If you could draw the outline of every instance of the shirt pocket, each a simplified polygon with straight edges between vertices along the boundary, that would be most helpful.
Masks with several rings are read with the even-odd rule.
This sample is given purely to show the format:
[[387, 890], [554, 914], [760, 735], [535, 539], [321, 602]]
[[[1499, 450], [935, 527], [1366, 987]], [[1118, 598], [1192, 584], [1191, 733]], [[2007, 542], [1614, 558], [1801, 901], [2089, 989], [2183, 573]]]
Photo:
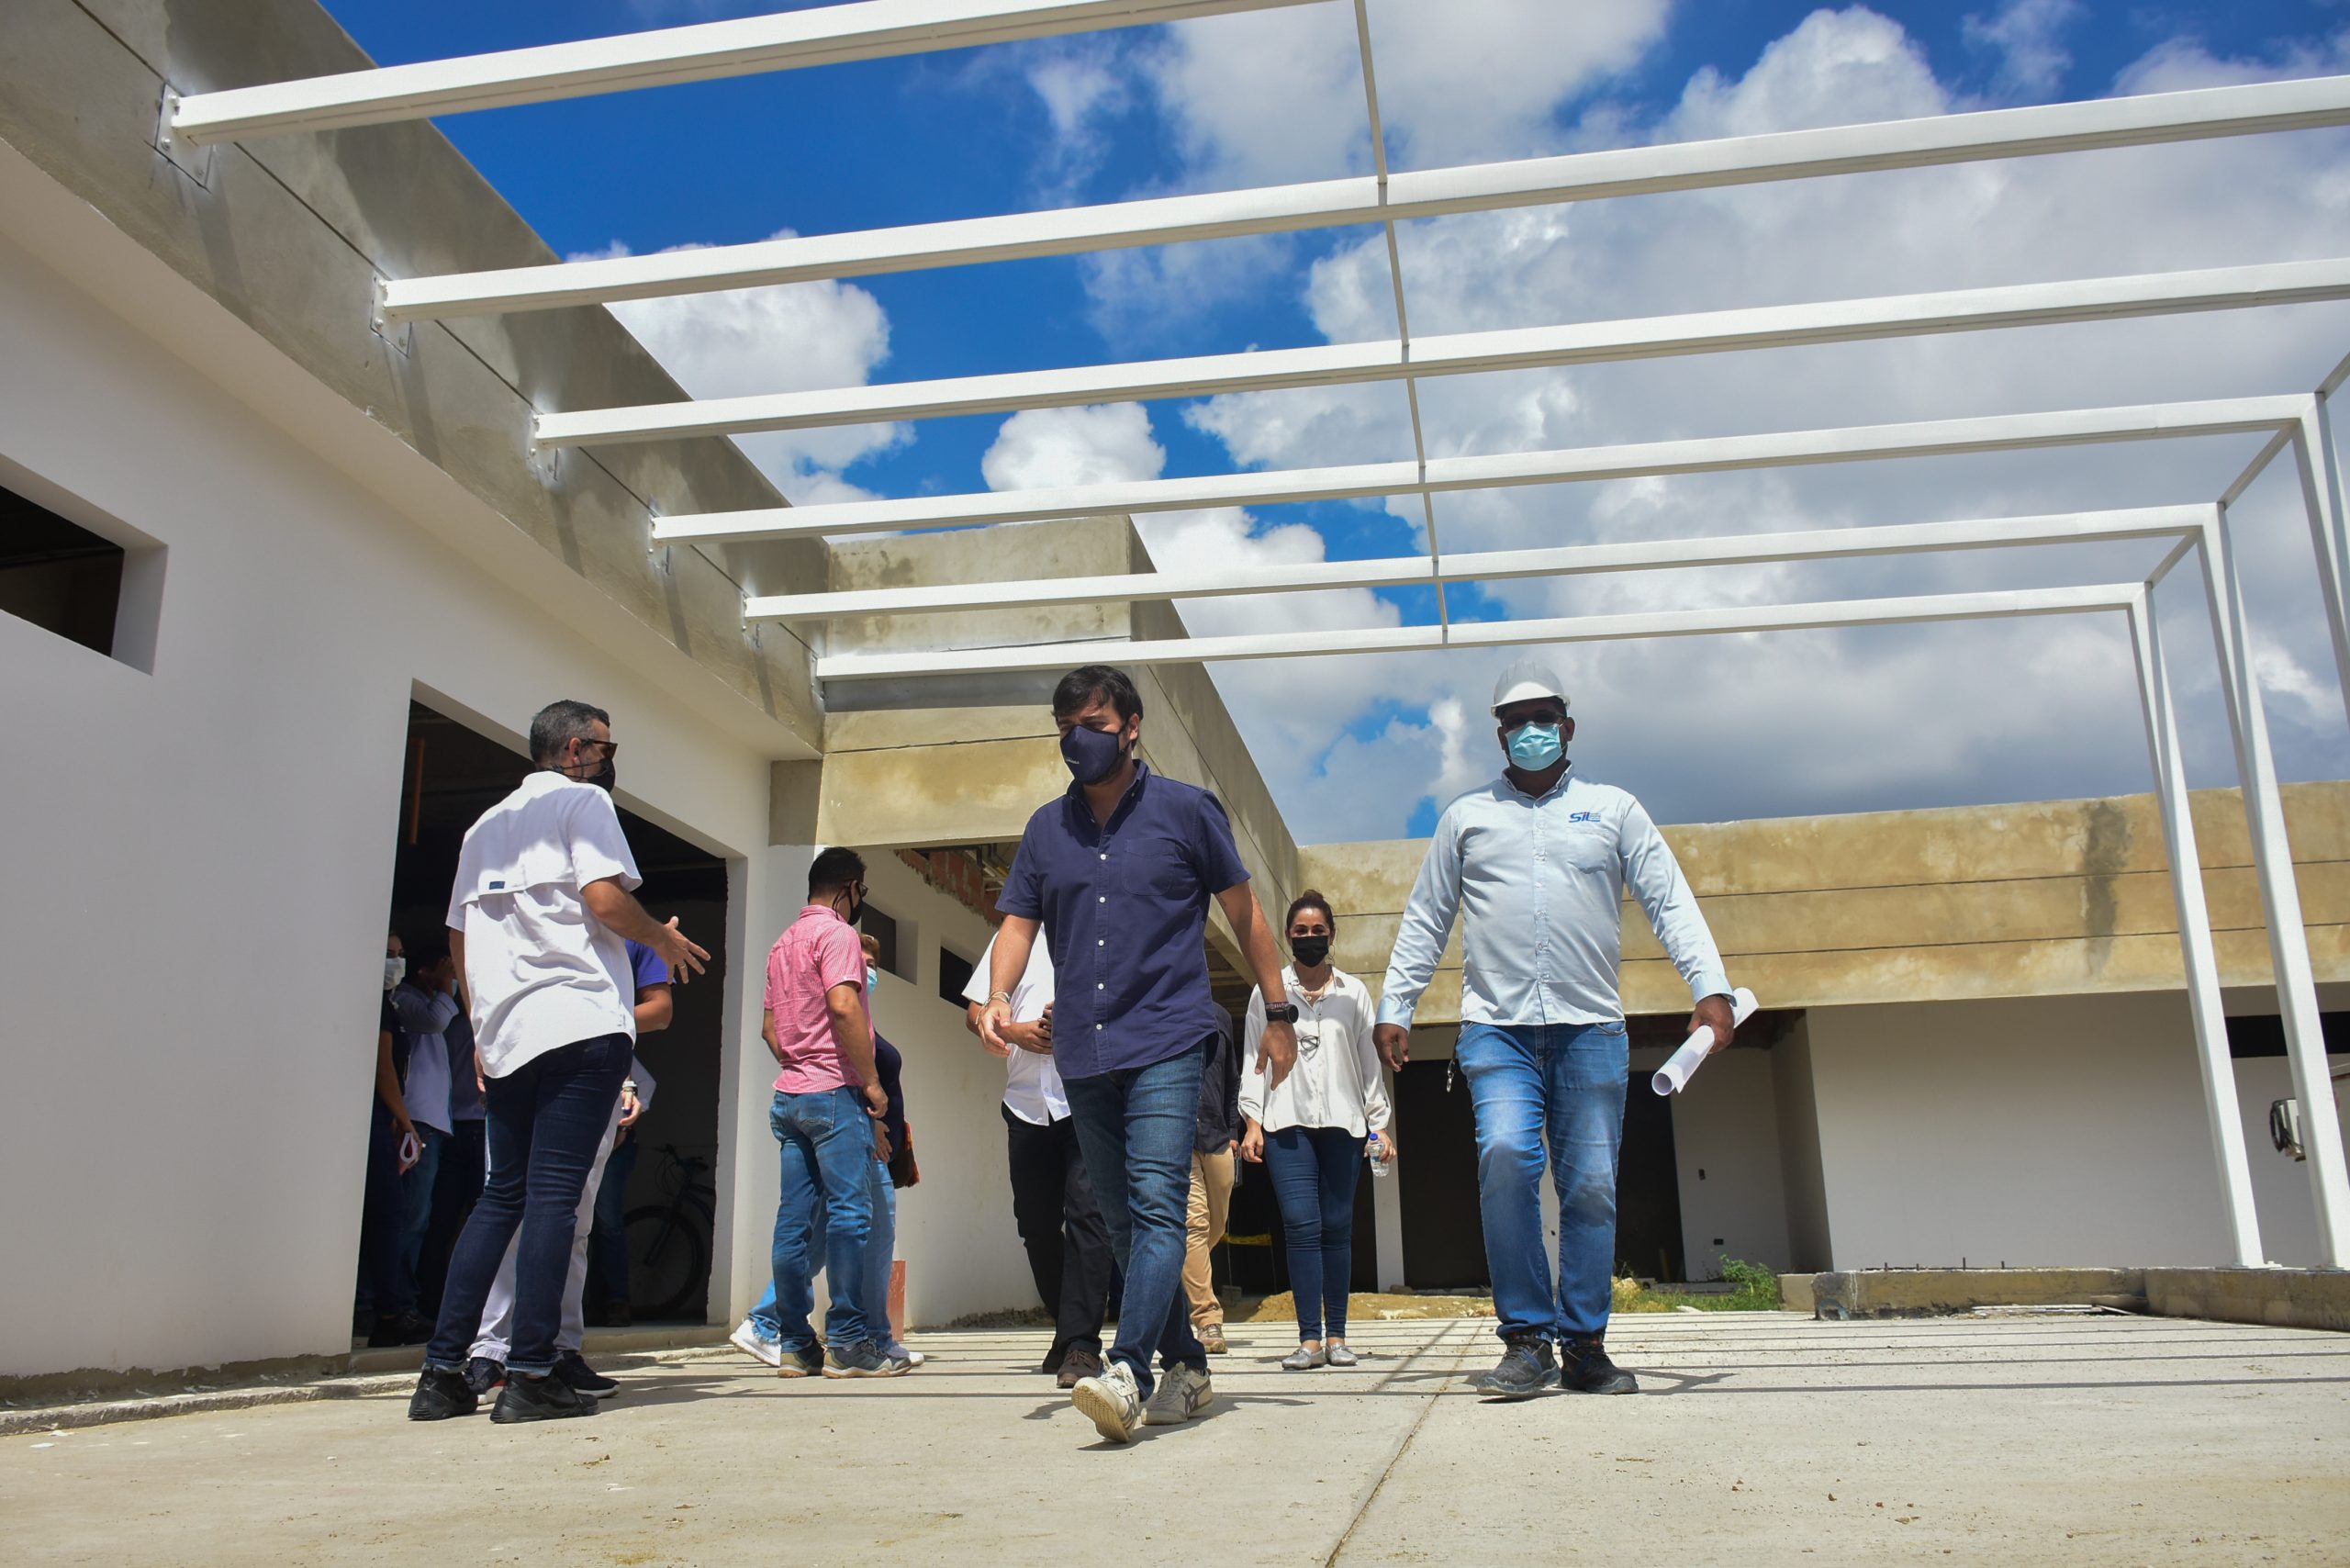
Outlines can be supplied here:
[[1111, 849], [1113, 861], [1122, 857], [1126, 861], [1120, 883], [1128, 892], [1161, 902], [1186, 905], [1198, 899], [1201, 884], [1187, 844], [1170, 835], [1159, 833], [1135, 836]]
[[1605, 873], [1616, 864], [1617, 846], [1616, 832], [1606, 823], [1593, 822], [1571, 823], [1562, 837], [1560, 857], [1576, 871], [1582, 873]]

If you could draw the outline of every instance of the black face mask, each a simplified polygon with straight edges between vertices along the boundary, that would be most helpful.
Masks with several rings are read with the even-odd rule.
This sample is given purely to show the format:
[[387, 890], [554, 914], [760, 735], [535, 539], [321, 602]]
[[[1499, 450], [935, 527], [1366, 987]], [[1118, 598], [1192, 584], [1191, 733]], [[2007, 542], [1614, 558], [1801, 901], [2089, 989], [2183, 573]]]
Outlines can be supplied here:
[[859, 924], [865, 911], [865, 904], [861, 902], [856, 901], [852, 895], [851, 908], [842, 915], [845, 922], [854, 928]]
[[613, 790], [616, 781], [616, 764], [614, 759], [608, 756], [602, 761], [597, 771], [586, 777], [582, 781], [597, 786], [609, 792]]
[[1111, 777], [1123, 765], [1126, 753], [1119, 732], [1102, 732], [1078, 724], [1060, 739], [1061, 754], [1076, 783], [1088, 787]]
[[1298, 965], [1301, 969], [1312, 969], [1321, 966], [1327, 958], [1332, 940], [1329, 936], [1299, 936], [1291, 938], [1290, 944]]

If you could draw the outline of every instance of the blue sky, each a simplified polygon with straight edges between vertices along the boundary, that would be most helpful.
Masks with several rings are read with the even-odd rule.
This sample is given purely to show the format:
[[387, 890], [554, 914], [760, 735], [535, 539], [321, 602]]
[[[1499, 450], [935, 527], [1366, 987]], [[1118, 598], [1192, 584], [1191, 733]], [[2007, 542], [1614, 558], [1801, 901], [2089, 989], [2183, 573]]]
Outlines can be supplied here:
[[[742, 79], [444, 118], [442, 129], [559, 252], [658, 250], [1358, 172], [1368, 167], [1348, 9], [1328, 3], [1283, 13]], [[1398, 164], [1483, 161], [1606, 145], [2343, 69], [2350, 6], [2280, 0], [2166, 5], [2041, 0], [1830, 9], [1745, 0], [1372, 0], [1373, 28]], [[1412, 226], [1404, 263], [1418, 330], [2350, 252], [2350, 196], [2339, 190], [2340, 137], [2309, 136], [2163, 153], [2098, 154], [1953, 174], [1865, 176], [1786, 197], [1652, 198], [1588, 209]], [[942, 375], [1393, 335], [1382, 249], [1360, 230], [916, 274], [820, 286], [783, 315], [623, 314], [694, 390], [706, 394]], [[2114, 353], [2109, 390], [2089, 373], [2120, 341], [2089, 328], [1930, 345], [1741, 357], [1783, 366], [1768, 394], [1698, 386], [1687, 363], [1529, 378], [1477, 377], [1428, 395], [1431, 443], [1467, 451], [1864, 420], [1890, 400], [1915, 416], [2136, 398], [2151, 376], [2180, 395], [2305, 387], [2350, 341], [2350, 316], [2316, 310], [2273, 332], [2186, 326], [2148, 370]], [[1396, 457], [1401, 392], [1378, 387], [1326, 398], [1287, 394], [1057, 420], [994, 416], [751, 447], [796, 499], [1028, 485], [1088, 474], [1194, 473]], [[1483, 666], [1324, 661], [1217, 671], [1283, 806], [1352, 837], [1427, 825], [1436, 801], [1491, 762], [1473, 717]], [[2097, 757], [2016, 766], [2012, 684], [1986, 683], [1955, 700], [1976, 751], [1874, 765], [1815, 757], [1698, 787], [1673, 739], [1704, 713], [1683, 655], [1626, 662], [1577, 657], [1574, 680], [1652, 717], [1618, 730], [1608, 775], [1637, 782], [1665, 819], [1935, 803], [2143, 786], [2124, 713]], [[1449, 545], [1711, 531], [1726, 511], [1872, 520], [2047, 509], [2046, 498], [2147, 488], [2151, 499], [2208, 498], [2242, 454], [1958, 475], [1939, 509], [1877, 474], [1713, 485], [1587, 487], [1442, 510]], [[795, 7], [723, 0], [577, 0], [562, 7], [428, 0], [326, 0], [357, 41], [386, 63]], [[1416, 502], [1275, 510], [1150, 537], [1158, 555], [1259, 550], [1268, 561], [1398, 554], [1420, 547]], [[2281, 754], [2302, 775], [2350, 769], [2323, 635], [2280, 544], [2262, 577], [2274, 582]], [[1879, 659], [1868, 638], [1824, 641], [1740, 700], [1742, 711], [1777, 711], [1797, 678], [1860, 725], [1933, 700], [1934, 671], [1975, 644]], [[1432, 620], [1429, 595], [1332, 596], [1277, 607], [1305, 625]], [[2113, 706], [2085, 673], [2027, 715], [2033, 756]], [[1563, 612], [1555, 596], [1459, 589], [1451, 609], [1464, 618]], [[1433, 12], [1503, 45], [1485, 55], [1421, 28]], [[1252, 610], [1188, 610], [1193, 630], [1225, 630]], [[2307, 178], [2248, 179], [2285, 147]], [[1302, 83], [1293, 95], [1249, 75], [1269, 56]], [[1983, 202], [1982, 224], [1953, 226], [1951, 202]], [[2037, 247], [2005, 232], [2035, 223], [2054, 236]], [[1625, 585], [1564, 605], [1624, 604]], [[2225, 763], [2209, 744], [2195, 750], [2204, 776]]]

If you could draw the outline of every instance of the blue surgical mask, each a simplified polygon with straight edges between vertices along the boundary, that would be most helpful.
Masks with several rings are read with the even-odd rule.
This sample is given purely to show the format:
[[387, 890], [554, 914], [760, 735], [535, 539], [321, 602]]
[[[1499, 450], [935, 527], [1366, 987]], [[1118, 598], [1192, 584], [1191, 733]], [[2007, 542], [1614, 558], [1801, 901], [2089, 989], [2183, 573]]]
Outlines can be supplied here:
[[875, 991], [878, 987], [878, 971], [875, 967], [868, 966], [867, 971], [867, 990], [870, 992]]
[[1508, 738], [1505, 751], [1514, 766], [1526, 772], [1540, 773], [1559, 762], [1564, 753], [1561, 725], [1529, 722], [1517, 728]]

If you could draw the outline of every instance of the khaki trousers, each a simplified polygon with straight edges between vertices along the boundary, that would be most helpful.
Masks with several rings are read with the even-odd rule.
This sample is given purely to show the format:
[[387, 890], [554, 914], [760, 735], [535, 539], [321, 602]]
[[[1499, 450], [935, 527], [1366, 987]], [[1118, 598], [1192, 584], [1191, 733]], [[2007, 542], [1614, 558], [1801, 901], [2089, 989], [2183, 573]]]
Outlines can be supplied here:
[[1224, 1325], [1224, 1310], [1214, 1287], [1210, 1252], [1225, 1235], [1235, 1176], [1235, 1155], [1228, 1151], [1213, 1154], [1193, 1153], [1187, 1217], [1188, 1240], [1182, 1280], [1195, 1331]]

